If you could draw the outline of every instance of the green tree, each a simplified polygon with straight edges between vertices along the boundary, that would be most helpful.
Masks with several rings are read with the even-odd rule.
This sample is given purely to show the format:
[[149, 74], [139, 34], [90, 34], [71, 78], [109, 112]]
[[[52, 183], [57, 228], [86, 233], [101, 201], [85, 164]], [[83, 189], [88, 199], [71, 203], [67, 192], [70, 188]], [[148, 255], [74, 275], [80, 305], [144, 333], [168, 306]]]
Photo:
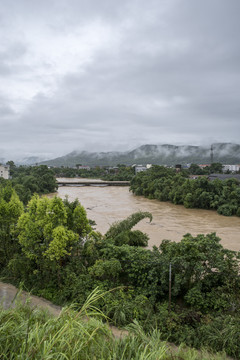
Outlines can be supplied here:
[[12, 177], [13, 185], [17, 193], [22, 201], [27, 204], [31, 197], [34, 193], [41, 194], [45, 194], [50, 193], [56, 191], [58, 187], [54, 172], [44, 165], [39, 166], [31, 167], [19, 166], [21, 167], [15, 167], [13, 173]]
[[[182, 241], [178, 243], [167, 240], [163, 241], [159, 248], [161, 253], [161, 258], [165, 259], [166, 263], [172, 263], [173, 275], [173, 285], [172, 292], [174, 296], [184, 298], [187, 303], [204, 310], [212, 308], [224, 307], [229, 308], [229, 297], [235, 298], [239, 298], [240, 293], [239, 266], [239, 258], [237, 253], [226, 249], [220, 244], [220, 240], [215, 233], [204, 235], [201, 234], [194, 237], [187, 233], [183, 238]], [[220, 299], [228, 299], [228, 301], [220, 301]]]
[[19, 251], [18, 243], [15, 232], [18, 219], [23, 212], [23, 205], [19, 199], [16, 193], [9, 182], [5, 186], [0, 184], [0, 266], [2, 267], [6, 266], [9, 261], [13, 256], [15, 252]]
[[194, 164], [191, 164], [188, 170], [189, 174], [194, 175], [200, 175], [204, 174], [203, 170], [196, 164], [192, 163]]
[[15, 163], [13, 162], [15, 161], [10, 160], [12, 161], [9, 161], [5, 164], [10, 166], [10, 175], [12, 176], [14, 174], [16, 167]]
[[212, 163], [209, 168], [209, 173], [221, 173], [223, 172], [222, 168], [223, 170], [223, 166], [222, 164], [217, 162], [218, 163]]
[[44, 197], [40, 199], [38, 195], [34, 195], [28, 205], [27, 210], [19, 219], [17, 227], [19, 241], [24, 255], [31, 263], [36, 274], [40, 272], [46, 276], [54, 275], [57, 270], [58, 280], [60, 282], [60, 271], [73, 257], [77, 255], [77, 249], [81, 244], [83, 240], [88, 234], [89, 237], [92, 230], [86, 217], [86, 212], [83, 212], [81, 205], [76, 201], [71, 210], [70, 204], [63, 201], [59, 198], [55, 197], [51, 199]]
[[145, 218], [149, 218], [151, 223], [152, 217], [151, 213], [147, 212], [138, 212], [133, 214], [126, 219], [122, 221], [115, 222], [109, 229], [104, 236], [108, 239], [113, 239], [116, 245], [121, 246], [119, 245], [128, 244], [134, 246], [147, 246], [149, 238], [147, 235], [138, 230], [132, 231], [131, 229], [140, 221]]
[[148, 212], [142, 212], [140, 211], [131, 215], [126, 219], [122, 221], [115, 222], [109, 229], [106, 233], [105, 236], [107, 238], [113, 238], [123, 232], [131, 230], [138, 222], [147, 217], [148, 217], [151, 223], [152, 219], [152, 214]]

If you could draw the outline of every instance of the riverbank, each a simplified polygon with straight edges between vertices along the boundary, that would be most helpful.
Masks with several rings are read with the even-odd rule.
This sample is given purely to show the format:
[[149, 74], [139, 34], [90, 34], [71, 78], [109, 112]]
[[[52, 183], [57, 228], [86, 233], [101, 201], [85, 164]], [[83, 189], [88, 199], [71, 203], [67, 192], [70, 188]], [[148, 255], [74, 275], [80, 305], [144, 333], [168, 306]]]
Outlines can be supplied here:
[[125, 187], [60, 187], [56, 195], [63, 199], [67, 196], [71, 202], [77, 198], [86, 209], [88, 217], [96, 222], [96, 229], [103, 234], [108, 230], [112, 223], [124, 219], [128, 216], [138, 211], [145, 211], [150, 212], [153, 216], [153, 221], [144, 220], [139, 223], [136, 228], [148, 234], [150, 239], [149, 242], [149, 248], [160, 245], [163, 239], [167, 239], [179, 242], [186, 233], [190, 233], [194, 236], [200, 233], [205, 234], [215, 232], [221, 239], [221, 244], [227, 248], [236, 251], [240, 251], [240, 218], [236, 217], [225, 217], [218, 214], [214, 211], [198, 209], [187, 209], [180, 205], [176, 205], [166, 202], [160, 202], [157, 200], [150, 200], [140, 196], [136, 196], [129, 192], [129, 188]]

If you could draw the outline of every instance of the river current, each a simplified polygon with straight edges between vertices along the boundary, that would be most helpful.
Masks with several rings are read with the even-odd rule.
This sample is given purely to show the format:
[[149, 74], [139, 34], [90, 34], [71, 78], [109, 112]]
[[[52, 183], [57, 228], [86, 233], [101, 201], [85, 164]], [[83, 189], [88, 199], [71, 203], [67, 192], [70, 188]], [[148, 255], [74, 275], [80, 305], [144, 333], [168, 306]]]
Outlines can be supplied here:
[[98, 186], [66, 187], [59, 187], [57, 195], [63, 199], [67, 196], [71, 202], [77, 198], [86, 209], [88, 217], [96, 222], [96, 229], [103, 234], [109, 229], [110, 225], [116, 221], [125, 219], [128, 216], [137, 211], [146, 211], [152, 213], [153, 219], [151, 224], [148, 219], [144, 219], [134, 228], [141, 230], [149, 235], [149, 248], [154, 245], [159, 246], [163, 239], [167, 239], [176, 241], [180, 241], [185, 233], [190, 233], [193, 235], [202, 234], [206, 234], [214, 232], [221, 238], [222, 245], [227, 248], [238, 251], [240, 250], [240, 217], [226, 217], [218, 214], [214, 211], [197, 209], [187, 209], [180, 205], [175, 205], [170, 203], [147, 199], [143, 197], [136, 196], [129, 192], [129, 187], [107, 186]]

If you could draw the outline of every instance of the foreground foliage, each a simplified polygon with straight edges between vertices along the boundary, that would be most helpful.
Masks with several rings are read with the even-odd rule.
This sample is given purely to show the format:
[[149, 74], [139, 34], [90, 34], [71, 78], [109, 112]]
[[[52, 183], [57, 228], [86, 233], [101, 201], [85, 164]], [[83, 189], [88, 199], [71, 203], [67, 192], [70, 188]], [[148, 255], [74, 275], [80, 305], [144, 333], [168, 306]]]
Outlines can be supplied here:
[[115, 338], [107, 324], [101, 320], [106, 319], [105, 315], [94, 306], [96, 301], [104, 295], [96, 289], [89, 297], [79, 311], [74, 311], [73, 306], [65, 308], [57, 318], [51, 316], [44, 310], [32, 308], [29, 303], [23, 306], [19, 301], [15, 308], [6, 310], [0, 309], [0, 358], [9, 360], [22, 359], [69, 360], [73, 359], [80, 360], [90, 360], [94, 359], [103, 360], [169, 360], [174, 359], [188, 360], [212, 359], [219, 360], [227, 358], [223, 354], [213, 355], [205, 351], [200, 353], [194, 350], [183, 347], [173, 350], [167, 343], [162, 341], [160, 332], [156, 330], [146, 333], [138, 323], [136, 322], [128, 326], [129, 334], [121, 338]]
[[20, 216], [23, 212], [23, 205], [19, 199], [16, 193], [12, 187], [10, 183], [6, 183], [5, 187], [0, 185], [0, 270], [6, 266], [13, 256], [13, 254], [20, 251], [19, 244], [15, 233], [17, 222]]

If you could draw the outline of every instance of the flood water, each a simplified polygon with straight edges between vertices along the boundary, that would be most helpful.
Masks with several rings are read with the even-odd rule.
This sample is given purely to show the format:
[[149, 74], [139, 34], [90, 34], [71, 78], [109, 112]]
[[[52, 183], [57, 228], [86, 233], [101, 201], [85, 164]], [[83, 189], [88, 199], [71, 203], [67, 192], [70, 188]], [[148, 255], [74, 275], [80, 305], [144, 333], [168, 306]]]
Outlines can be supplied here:
[[226, 248], [238, 251], [240, 250], [240, 217], [226, 217], [218, 214], [214, 211], [195, 209], [187, 209], [182, 206], [155, 200], [150, 200], [143, 197], [136, 196], [129, 192], [129, 187], [107, 186], [98, 186], [66, 187], [59, 187], [57, 195], [63, 199], [66, 195], [72, 201], [77, 198], [85, 208], [89, 218], [96, 222], [96, 229], [103, 234], [107, 231], [113, 222], [124, 219], [133, 213], [139, 211], [145, 211], [149, 212], [154, 216], [151, 224], [148, 219], [143, 219], [135, 228], [141, 230], [149, 235], [149, 248], [156, 244], [158, 247], [163, 239], [167, 239], [176, 241], [180, 241], [185, 233], [190, 233], [193, 235], [210, 233], [215, 232], [222, 239], [221, 243]]

